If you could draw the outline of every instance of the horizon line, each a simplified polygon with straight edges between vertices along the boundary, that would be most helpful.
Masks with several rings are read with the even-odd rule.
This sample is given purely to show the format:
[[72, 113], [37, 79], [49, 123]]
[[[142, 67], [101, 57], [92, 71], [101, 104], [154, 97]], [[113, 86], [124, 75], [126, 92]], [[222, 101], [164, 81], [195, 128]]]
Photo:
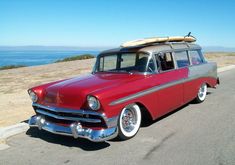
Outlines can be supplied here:
[[[67, 45], [0, 45], [0, 47], [76, 47], [80, 48], [79, 47], [83, 48], [90, 47], [98, 47], [96, 48], [103, 47], [115, 47], [115, 45], [111, 45], [101, 46], [102, 45], [92, 46], [93, 45], [89, 46], [83, 46]], [[235, 48], [235, 46], [233, 47], [229, 46], [213, 45], [205, 45], [202, 47], [220, 47], [231, 48]]]

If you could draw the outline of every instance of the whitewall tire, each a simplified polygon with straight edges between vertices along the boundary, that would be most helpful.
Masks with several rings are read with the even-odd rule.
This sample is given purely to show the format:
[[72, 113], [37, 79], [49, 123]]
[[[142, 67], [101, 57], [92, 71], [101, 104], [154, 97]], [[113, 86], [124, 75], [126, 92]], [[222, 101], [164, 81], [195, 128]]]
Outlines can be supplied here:
[[195, 99], [196, 102], [199, 103], [203, 102], [206, 98], [207, 92], [207, 84], [203, 83], [200, 87], [198, 91], [197, 97]]
[[136, 104], [132, 104], [127, 106], [121, 111], [120, 117], [119, 115], [118, 126], [118, 138], [122, 140], [126, 140], [131, 138], [135, 136], [137, 133], [140, 127], [141, 123], [141, 111], [138, 105]]

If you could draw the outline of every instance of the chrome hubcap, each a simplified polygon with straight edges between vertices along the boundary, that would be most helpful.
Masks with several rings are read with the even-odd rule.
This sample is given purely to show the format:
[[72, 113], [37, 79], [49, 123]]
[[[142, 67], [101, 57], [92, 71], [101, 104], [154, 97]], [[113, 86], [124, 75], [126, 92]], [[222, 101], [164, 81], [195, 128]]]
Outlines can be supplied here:
[[134, 130], [135, 126], [137, 122], [137, 118], [136, 111], [134, 109], [128, 108], [129, 109], [125, 109], [125, 110], [122, 117], [122, 125], [124, 130], [128, 132], [132, 132], [130, 131]]
[[205, 97], [207, 91], [207, 87], [206, 84], [203, 84], [200, 88], [198, 94], [199, 99], [203, 100]]

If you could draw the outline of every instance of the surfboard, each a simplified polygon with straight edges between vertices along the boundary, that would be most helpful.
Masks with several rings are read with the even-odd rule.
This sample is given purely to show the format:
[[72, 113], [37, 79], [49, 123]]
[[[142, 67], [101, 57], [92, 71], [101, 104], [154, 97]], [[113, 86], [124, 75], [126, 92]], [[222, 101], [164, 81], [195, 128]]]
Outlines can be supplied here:
[[172, 42], [195, 42], [196, 40], [197, 39], [191, 36], [172, 36], [170, 37], [157, 37], [142, 39], [131, 41], [126, 42], [121, 45], [121, 47], [131, 47], [145, 45], [150, 45], [155, 43]]

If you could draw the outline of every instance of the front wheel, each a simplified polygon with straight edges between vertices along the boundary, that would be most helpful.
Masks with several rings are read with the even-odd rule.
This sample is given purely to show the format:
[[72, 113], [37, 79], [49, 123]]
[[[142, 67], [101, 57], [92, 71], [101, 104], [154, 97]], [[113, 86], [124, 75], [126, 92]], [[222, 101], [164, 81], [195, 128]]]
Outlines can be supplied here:
[[206, 85], [205, 83], [201, 85], [198, 92], [196, 99], [195, 97], [195, 102], [198, 103], [200, 103], [204, 101], [206, 97], [207, 93], [207, 83]]
[[137, 133], [140, 127], [141, 121], [141, 111], [138, 105], [134, 104], [133, 104], [126, 106], [121, 112], [120, 117], [119, 115], [118, 126], [118, 138], [121, 140], [126, 140], [131, 138], [135, 136]]

